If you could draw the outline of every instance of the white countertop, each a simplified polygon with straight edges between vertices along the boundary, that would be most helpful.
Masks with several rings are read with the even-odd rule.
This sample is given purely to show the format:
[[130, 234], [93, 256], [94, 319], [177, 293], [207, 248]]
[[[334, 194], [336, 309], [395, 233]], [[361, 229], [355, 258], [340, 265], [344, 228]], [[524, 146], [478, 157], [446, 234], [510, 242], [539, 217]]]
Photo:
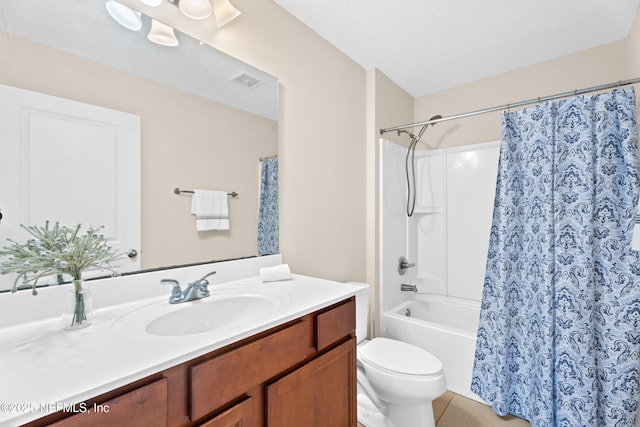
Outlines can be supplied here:
[[199, 301], [170, 305], [167, 294], [95, 310], [92, 325], [83, 329], [72, 331], [62, 330], [59, 319], [48, 319], [0, 329], [0, 426], [16, 426], [60, 409], [62, 405], [77, 403], [145, 377], [332, 304], [354, 295], [358, 288], [352, 285], [298, 275], [294, 275], [293, 280], [263, 283], [257, 276], [210, 285], [211, 298], [239, 289], [250, 291], [264, 291], [279, 298], [278, 306], [257, 319], [208, 332], [178, 336], [156, 336], [146, 333], [142, 324], [135, 324], [144, 313], [170, 311]]

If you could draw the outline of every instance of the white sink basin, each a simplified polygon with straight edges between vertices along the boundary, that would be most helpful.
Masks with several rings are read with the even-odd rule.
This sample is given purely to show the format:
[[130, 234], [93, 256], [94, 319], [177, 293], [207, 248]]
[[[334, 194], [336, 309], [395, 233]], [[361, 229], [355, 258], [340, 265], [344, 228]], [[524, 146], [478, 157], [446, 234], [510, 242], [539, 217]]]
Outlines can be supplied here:
[[286, 295], [254, 288], [211, 290], [211, 296], [202, 299], [176, 304], [169, 304], [168, 297], [160, 302], [156, 302], [131, 311], [117, 319], [112, 326], [116, 329], [126, 331], [128, 336], [139, 336], [139, 333], [161, 337], [170, 337], [185, 336], [220, 331], [225, 328], [231, 329], [235, 326], [242, 325], [252, 322], [258, 323], [288, 300]]
[[171, 336], [203, 333], [253, 320], [271, 311], [279, 305], [275, 299], [260, 295], [234, 295], [218, 298], [212, 297], [185, 303], [183, 308], [156, 318], [148, 323], [145, 329], [148, 334], [161, 336]]

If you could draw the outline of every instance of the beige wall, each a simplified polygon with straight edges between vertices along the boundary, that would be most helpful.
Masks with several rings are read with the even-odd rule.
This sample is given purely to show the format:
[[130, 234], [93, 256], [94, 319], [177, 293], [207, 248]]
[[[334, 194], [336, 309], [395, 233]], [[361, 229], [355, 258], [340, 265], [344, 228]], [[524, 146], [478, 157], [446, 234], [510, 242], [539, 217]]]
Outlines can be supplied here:
[[[176, 90], [34, 43], [0, 33], [0, 83], [141, 115], [142, 268], [247, 256], [257, 254], [257, 221], [259, 182], [259, 157], [274, 154], [277, 149], [277, 123], [200, 97]], [[231, 231], [196, 233], [194, 219], [190, 212], [190, 197], [174, 195], [173, 187], [191, 188], [207, 188], [238, 192], [240, 196], [229, 201]]]
[[[627, 39], [508, 72], [414, 99], [414, 121], [423, 121], [436, 114], [448, 116], [507, 104], [633, 78], [640, 77], [640, 57], [638, 48], [640, 43], [640, 23], [637, 17], [630, 35]], [[499, 140], [501, 136], [501, 111], [440, 123], [428, 129], [422, 140], [432, 148], [448, 147]]]
[[243, 12], [239, 18], [218, 32], [212, 41], [213, 45], [230, 54], [280, 78], [280, 110], [279, 123], [281, 251], [294, 272], [342, 281], [366, 279], [367, 163], [366, 118], [366, 71], [270, 0], [234, 0], [234, 5]]

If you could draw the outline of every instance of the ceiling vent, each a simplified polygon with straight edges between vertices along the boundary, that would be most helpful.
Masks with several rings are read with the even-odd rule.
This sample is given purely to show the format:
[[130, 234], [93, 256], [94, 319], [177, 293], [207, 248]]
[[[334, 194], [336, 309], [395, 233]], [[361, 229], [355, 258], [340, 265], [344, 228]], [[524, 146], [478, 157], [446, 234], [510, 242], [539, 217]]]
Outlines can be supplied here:
[[245, 88], [249, 89], [253, 89], [259, 86], [265, 82], [245, 72], [244, 71], [231, 79], [231, 81]]

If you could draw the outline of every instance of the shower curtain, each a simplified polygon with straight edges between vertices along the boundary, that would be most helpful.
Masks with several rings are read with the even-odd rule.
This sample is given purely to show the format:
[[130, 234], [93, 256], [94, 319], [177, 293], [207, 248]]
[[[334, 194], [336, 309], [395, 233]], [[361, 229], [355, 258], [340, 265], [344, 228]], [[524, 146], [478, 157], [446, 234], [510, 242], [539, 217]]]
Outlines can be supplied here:
[[279, 253], [279, 216], [278, 193], [278, 158], [262, 160], [261, 185], [260, 202], [258, 220], [258, 256], [274, 254]]
[[521, 111], [504, 113], [501, 151], [471, 389], [489, 403], [499, 415], [513, 414], [529, 420], [533, 427], [633, 426], [640, 396], [640, 255], [630, 248], [638, 194], [637, 128], [634, 91], [629, 89], [542, 104]]

